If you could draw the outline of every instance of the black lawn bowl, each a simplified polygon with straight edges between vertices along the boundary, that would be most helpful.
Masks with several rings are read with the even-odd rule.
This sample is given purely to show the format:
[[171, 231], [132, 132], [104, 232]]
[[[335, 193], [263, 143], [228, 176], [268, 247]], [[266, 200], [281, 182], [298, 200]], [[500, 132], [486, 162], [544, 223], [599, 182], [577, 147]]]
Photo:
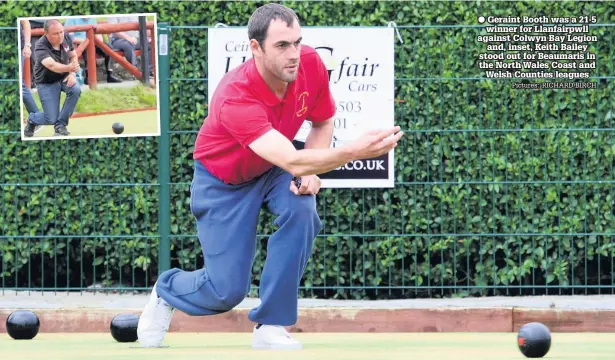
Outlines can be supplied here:
[[138, 340], [137, 333], [137, 328], [139, 320], [139, 316], [134, 314], [119, 314], [114, 317], [111, 322], [110, 327], [111, 334], [114, 339], [119, 342], [134, 342]]
[[529, 358], [542, 358], [549, 352], [551, 345], [551, 335], [549, 330], [543, 323], [533, 322], [525, 325], [520, 328], [517, 339], [518, 341], [518, 347], [522, 354]]
[[27, 310], [19, 310], [10, 314], [6, 321], [6, 329], [10, 337], [17, 340], [29, 340], [34, 338], [38, 334], [40, 327], [40, 321], [37, 315], [31, 311]]

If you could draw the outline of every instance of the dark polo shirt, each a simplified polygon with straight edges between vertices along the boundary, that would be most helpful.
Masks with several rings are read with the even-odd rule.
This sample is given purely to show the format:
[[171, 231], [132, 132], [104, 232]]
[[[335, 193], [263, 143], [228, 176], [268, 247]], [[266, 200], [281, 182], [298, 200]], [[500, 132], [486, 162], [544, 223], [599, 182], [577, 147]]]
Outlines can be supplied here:
[[42, 62], [45, 58], [50, 57], [57, 62], [66, 65], [70, 63], [69, 52], [74, 50], [71, 39], [66, 32], [64, 38], [64, 39], [59, 48], [55, 50], [49, 42], [46, 36], [41, 37], [36, 43], [34, 54], [35, 59], [34, 74], [35, 82], [38, 84], [48, 84], [62, 81], [68, 74], [68, 72], [61, 73], [57, 73], [50, 70], [43, 65]]

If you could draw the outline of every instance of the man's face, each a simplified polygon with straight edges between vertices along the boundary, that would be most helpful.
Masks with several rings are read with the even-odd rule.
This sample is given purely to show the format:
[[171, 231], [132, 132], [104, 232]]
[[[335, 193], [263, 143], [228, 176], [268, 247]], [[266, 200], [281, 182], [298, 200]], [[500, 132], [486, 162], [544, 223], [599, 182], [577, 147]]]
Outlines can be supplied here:
[[59, 46], [62, 42], [64, 38], [64, 33], [63, 26], [61, 23], [55, 22], [54, 23], [50, 25], [49, 29], [46, 35], [50, 43], [55, 47], [55, 46]]
[[262, 63], [266, 69], [279, 79], [285, 82], [291, 82], [295, 80], [297, 76], [300, 59], [301, 45], [301, 28], [295, 20], [290, 28], [283, 20], [275, 20], [270, 23], [267, 35], [260, 53]]

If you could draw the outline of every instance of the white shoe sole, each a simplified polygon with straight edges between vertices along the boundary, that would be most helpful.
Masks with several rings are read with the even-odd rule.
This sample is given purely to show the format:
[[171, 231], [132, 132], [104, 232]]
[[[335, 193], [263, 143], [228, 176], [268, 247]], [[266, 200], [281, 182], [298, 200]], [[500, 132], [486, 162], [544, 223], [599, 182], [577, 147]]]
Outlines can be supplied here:
[[140, 348], [154, 348], [169, 347], [161, 344], [146, 344], [140, 343], [139, 349]]
[[299, 344], [269, 344], [261, 342], [257, 342], [259, 343], [253, 343], [252, 348], [258, 350], [301, 350], [303, 345]]

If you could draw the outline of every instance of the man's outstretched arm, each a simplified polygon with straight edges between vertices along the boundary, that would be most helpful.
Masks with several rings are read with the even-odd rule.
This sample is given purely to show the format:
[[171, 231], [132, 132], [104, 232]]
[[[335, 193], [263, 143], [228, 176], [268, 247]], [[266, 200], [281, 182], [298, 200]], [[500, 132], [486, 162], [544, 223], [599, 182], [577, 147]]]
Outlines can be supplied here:
[[321, 174], [335, 169], [353, 160], [373, 158], [387, 153], [394, 148], [399, 140], [403, 135], [398, 125], [390, 129], [369, 131], [353, 142], [345, 146], [332, 148], [296, 150], [291, 141], [274, 129], [270, 130], [252, 142], [249, 146], [259, 156], [287, 171], [295, 177], [316, 174]]

